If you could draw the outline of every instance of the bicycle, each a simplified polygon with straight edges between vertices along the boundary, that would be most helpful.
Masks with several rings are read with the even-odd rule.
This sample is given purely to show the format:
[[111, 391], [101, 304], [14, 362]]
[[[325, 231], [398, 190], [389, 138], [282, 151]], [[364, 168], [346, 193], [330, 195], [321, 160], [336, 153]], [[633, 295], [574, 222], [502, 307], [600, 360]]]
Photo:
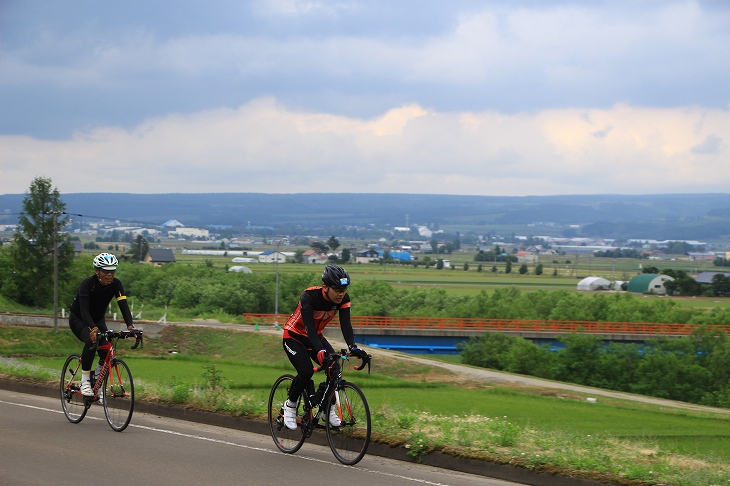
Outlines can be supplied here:
[[[128, 366], [123, 360], [116, 357], [115, 349], [119, 339], [125, 339], [134, 336], [136, 340], [132, 350], [143, 345], [143, 331], [132, 330], [97, 332], [97, 346], [108, 351], [97, 377], [92, 377], [94, 397], [84, 397], [80, 390], [81, 384], [81, 370], [82, 360], [80, 355], [74, 354], [68, 357], [63, 367], [60, 386], [62, 408], [67, 419], [73, 423], [80, 423], [86, 415], [92, 403], [102, 403], [106, 419], [113, 430], [121, 433], [130, 423], [134, 407], [134, 386], [132, 376]], [[99, 344], [103, 337], [105, 343]]]
[[[315, 368], [315, 373], [327, 369], [326, 387], [323, 392], [314, 393], [314, 385], [312, 381], [297, 400], [297, 430], [291, 430], [284, 425], [283, 406], [288, 397], [291, 384], [295, 377], [290, 374], [283, 375], [276, 380], [271, 390], [268, 403], [268, 417], [271, 435], [278, 449], [285, 453], [293, 454], [299, 450], [315, 429], [325, 429], [328, 443], [334, 455], [344, 465], [356, 465], [364, 456], [370, 443], [371, 431], [371, 416], [367, 401], [362, 391], [354, 384], [343, 379], [342, 369], [352, 355], [343, 350], [334, 355], [334, 359], [323, 366]], [[328, 418], [330, 408], [333, 404], [341, 422], [340, 426], [333, 426]], [[361, 370], [367, 365], [369, 374], [372, 355], [367, 355], [354, 370]], [[343, 366], [334, 366], [339, 362]]]

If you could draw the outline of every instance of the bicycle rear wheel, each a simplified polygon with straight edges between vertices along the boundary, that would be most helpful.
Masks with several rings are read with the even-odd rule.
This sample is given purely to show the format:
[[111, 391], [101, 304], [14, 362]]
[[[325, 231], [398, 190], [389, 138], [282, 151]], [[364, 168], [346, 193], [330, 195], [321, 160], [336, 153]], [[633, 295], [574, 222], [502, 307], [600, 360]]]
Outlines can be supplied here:
[[[288, 399], [290, 387], [295, 376], [289, 375], [283, 375], [276, 380], [271, 390], [268, 402], [268, 418], [271, 435], [277, 448], [284, 453], [294, 453], [299, 450], [305, 441], [305, 437], [300, 426], [295, 430], [288, 429], [284, 424], [283, 415], [284, 402]], [[299, 418], [301, 414], [301, 400], [298, 400], [297, 422], [300, 422]]]
[[60, 391], [62, 407], [65, 415], [68, 420], [73, 423], [79, 423], [85, 416], [89, 408], [90, 400], [84, 398], [80, 390], [81, 380], [81, 356], [75, 354], [68, 357], [63, 367], [60, 385]]
[[114, 359], [111, 364], [109, 371], [104, 379], [103, 387], [104, 393], [100, 400], [103, 400], [103, 407], [107, 421], [113, 430], [120, 432], [124, 430], [130, 422], [132, 417], [134, 406], [134, 386], [132, 376], [128, 366], [122, 359]]
[[[339, 396], [340, 406], [337, 407], [334, 393], [328, 402], [325, 415], [327, 441], [334, 455], [340, 462], [346, 465], [355, 465], [363, 458], [369, 445], [371, 434], [371, 417], [367, 401], [362, 391], [354, 384], [342, 381], [336, 392]], [[341, 420], [341, 425], [337, 427], [332, 426], [327, 418], [331, 406], [335, 406], [337, 413]]]

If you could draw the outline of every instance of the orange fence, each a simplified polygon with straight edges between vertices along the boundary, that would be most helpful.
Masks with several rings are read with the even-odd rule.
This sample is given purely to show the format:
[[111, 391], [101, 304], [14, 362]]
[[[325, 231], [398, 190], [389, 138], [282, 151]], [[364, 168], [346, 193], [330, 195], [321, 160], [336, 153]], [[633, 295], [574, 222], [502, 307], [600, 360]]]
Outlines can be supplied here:
[[[351, 321], [356, 332], [376, 329], [383, 330], [463, 331], [482, 332], [527, 332], [566, 333], [583, 332], [601, 334], [622, 334], [679, 336], [688, 335], [700, 325], [696, 324], [681, 324], [579, 321], [497, 319], [463, 318], [435, 318], [380, 316], [352, 316]], [[256, 324], [277, 322], [282, 325], [289, 316], [280, 314], [242, 314], [247, 324]], [[713, 325], [712, 328], [730, 334], [730, 325]]]

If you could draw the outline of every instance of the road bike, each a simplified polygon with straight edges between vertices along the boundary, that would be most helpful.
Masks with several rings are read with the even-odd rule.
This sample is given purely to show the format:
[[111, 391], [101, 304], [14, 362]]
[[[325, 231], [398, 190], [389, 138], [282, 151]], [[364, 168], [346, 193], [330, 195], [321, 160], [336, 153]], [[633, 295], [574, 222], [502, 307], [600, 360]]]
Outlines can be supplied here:
[[[297, 401], [297, 430], [291, 430], [284, 425], [283, 406], [289, 395], [289, 390], [295, 377], [290, 374], [283, 375], [276, 380], [271, 390], [268, 402], [268, 417], [271, 435], [278, 449], [283, 452], [291, 454], [297, 452], [315, 429], [325, 429], [328, 444], [336, 458], [345, 465], [356, 465], [364, 456], [370, 443], [371, 431], [371, 416], [367, 401], [362, 391], [354, 384], [343, 379], [343, 367], [353, 365], [350, 355], [345, 349], [339, 353], [335, 353], [332, 360], [323, 366], [315, 368], [316, 372], [327, 370], [327, 379], [320, 387], [318, 392], [314, 393], [314, 383], [310, 382]], [[333, 426], [328, 418], [330, 409], [333, 405], [341, 423], [337, 426]], [[361, 370], [367, 365], [369, 374], [372, 355], [367, 355], [354, 369]]]
[[80, 355], [74, 354], [68, 357], [63, 367], [60, 385], [61, 403], [66, 418], [73, 423], [78, 423], [82, 421], [93, 403], [102, 404], [106, 420], [114, 431], [122, 432], [130, 423], [134, 407], [134, 385], [132, 375], [127, 364], [123, 360], [116, 357], [115, 351], [118, 340], [135, 337], [135, 343], [131, 349], [143, 346], [143, 331], [132, 330], [97, 332], [97, 346], [107, 351], [106, 356], [97, 375], [92, 378], [94, 397], [85, 397], [81, 392], [81, 381], [82, 359]]

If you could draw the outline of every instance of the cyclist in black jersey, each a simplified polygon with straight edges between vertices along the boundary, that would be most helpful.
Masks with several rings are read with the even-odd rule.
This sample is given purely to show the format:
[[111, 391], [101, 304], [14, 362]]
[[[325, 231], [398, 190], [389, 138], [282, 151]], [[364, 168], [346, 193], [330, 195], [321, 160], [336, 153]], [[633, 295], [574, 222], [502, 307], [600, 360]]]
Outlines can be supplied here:
[[[117, 299], [117, 303], [128, 329], [134, 329], [132, 315], [127, 303], [122, 282], [114, 276], [119, 262], [116, 257], [109, 253], [101, 253], [94, 258], [93, 263], [95, 270], [94, 275], [87, 278], [82, 281], [70, 308], [69, 326], [78, 339], [84, 343], [84, 347], [82, 351], [82, 370], [81, 391], [84, 396], [94, 396], [90, 380], [91, 367], [94, 359], [94, 351], [93, 347], [96, 342], [98, 330], [105, 333], [108, 329], [105, 322], [105, 313], [113, 297]], [[105, 357], [105, 351], [98, 347], [98, 352], [101, 362]]]
[[[295, 312], [287, 319], [283, 333], [283, 346], [290, 361], [297, 371], [297, 375], [293, 381], [284, 409], [284, 423], [287, 428], [296, 430], [296, 403], [299, 396], [305, 389], [313, 376], [312, 360], [322, 366], [331, 359], [334, 349], [321, 332], [338, 312], [341, 330], [350, 351], [356, 356], [367, 357], [367, 353], [357, 348], [354, 341], [354, 334], [350, 320], [351, 301], [347, 290], [350, 280], [348, 273], [342, 267], [335, 265], [326, 265], [322, 275], [323, 285], [308, 288], [302, 292]], [[341, 421], [334, 411], [330, 410], [329, 418], [331, 425], [339, 426]]]

